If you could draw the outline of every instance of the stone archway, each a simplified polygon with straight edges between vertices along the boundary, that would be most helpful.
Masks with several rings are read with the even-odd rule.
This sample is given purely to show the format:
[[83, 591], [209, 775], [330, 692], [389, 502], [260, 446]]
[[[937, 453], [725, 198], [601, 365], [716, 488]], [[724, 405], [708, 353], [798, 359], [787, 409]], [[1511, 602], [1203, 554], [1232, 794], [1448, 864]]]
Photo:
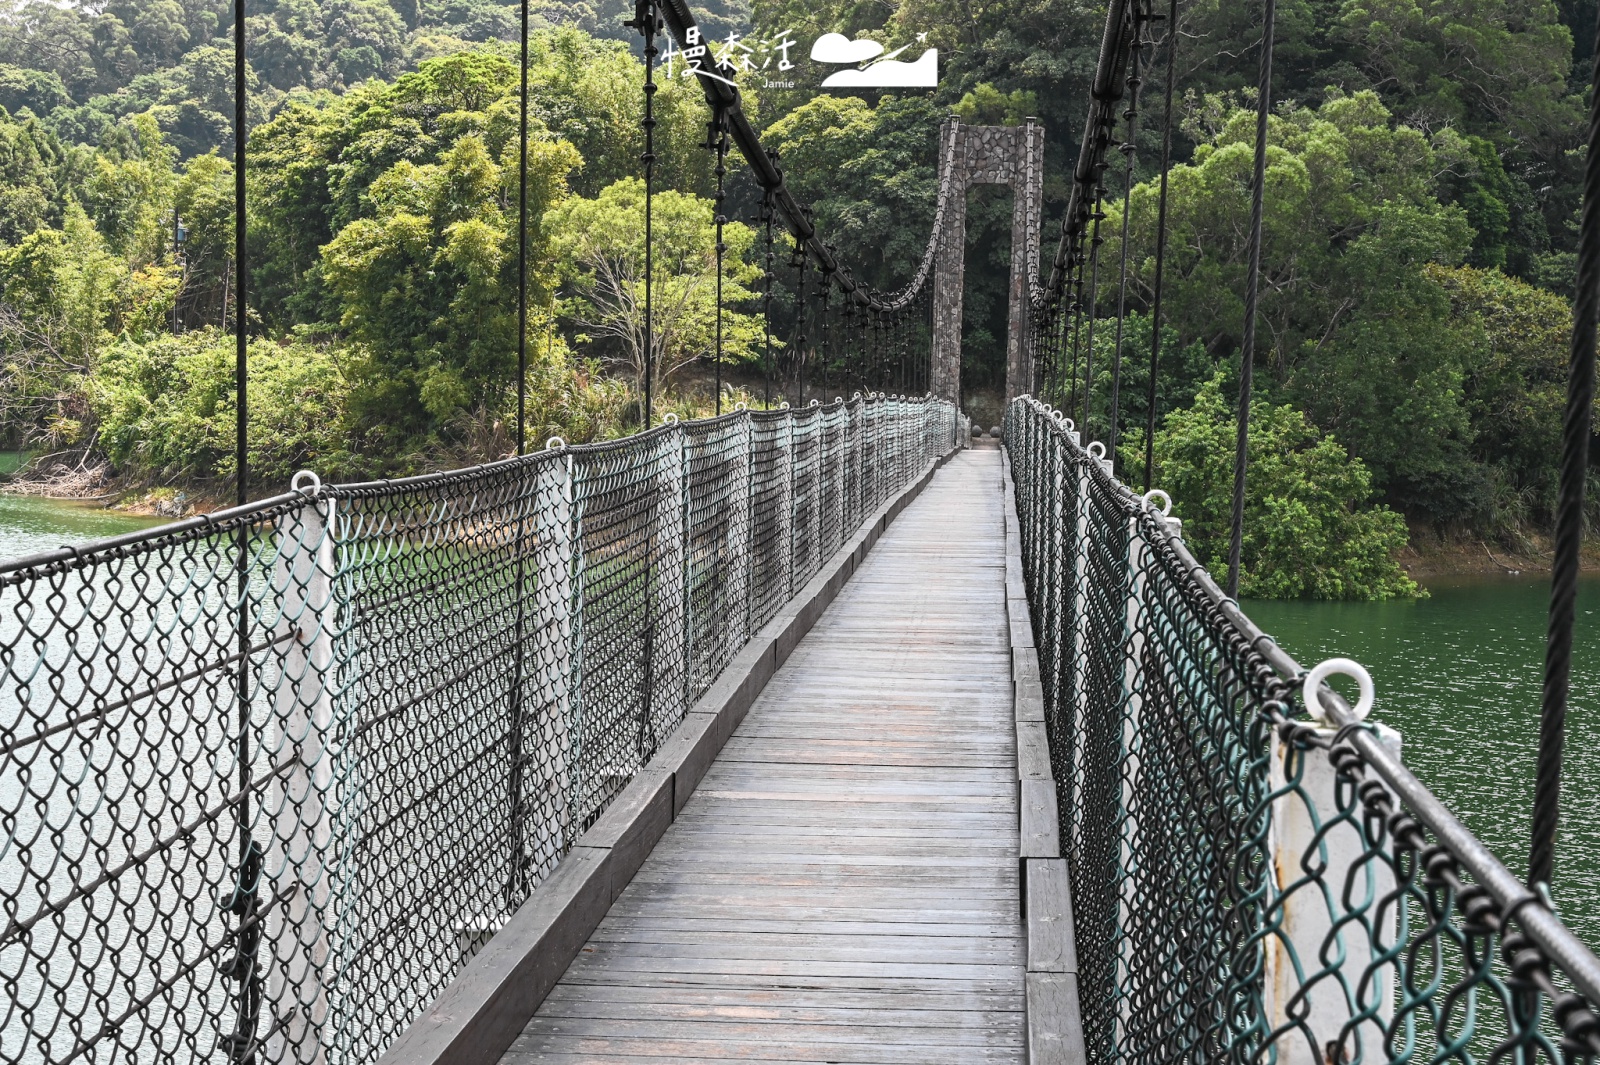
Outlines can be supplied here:
[[1032, 117], [1022, 126], [969, 126], [953, 119], [943, 124], [939, 156], [941, 167], [950, 166], [948, 198], [933, 270], [933, 323], [931, 389], [935, 395], [960, 404], [960, 374], [967, 188], [976, 184], [1009, 185], [1014, 195], [1006, 357], [1006, 401], [1031, 390], [1032, 353], [1029, 349], [1030, 286], [1038, 271], [1042, 198], [1043, 129]]

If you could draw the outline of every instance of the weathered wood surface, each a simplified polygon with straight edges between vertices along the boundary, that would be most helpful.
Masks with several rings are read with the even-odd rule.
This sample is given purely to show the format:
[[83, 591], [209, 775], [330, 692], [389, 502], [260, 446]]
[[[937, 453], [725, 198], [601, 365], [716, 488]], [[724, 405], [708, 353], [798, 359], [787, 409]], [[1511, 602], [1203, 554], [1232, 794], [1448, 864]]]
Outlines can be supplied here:
[[889, 530], [810, 635], [777, 673], [648, 859], [504, 1059], [505, 1065], [544, 1063], [781, 1061], [934, 1065], [1024, 1060], [1025, 936], [1019, 913], [1017, 771], [1004, 588], [1000, 461], [997, 451], [967, 451], [953, 459]]

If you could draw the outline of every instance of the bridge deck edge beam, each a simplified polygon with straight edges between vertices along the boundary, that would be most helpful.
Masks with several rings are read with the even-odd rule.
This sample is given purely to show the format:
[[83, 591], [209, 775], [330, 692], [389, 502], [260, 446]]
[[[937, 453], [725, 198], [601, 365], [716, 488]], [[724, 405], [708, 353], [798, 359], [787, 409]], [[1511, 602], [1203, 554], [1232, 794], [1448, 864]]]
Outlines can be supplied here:
[[1020, 530], [1008, 453], [1002, 448], [1006, 605], [1011, 648], [1018, 782], [1020, 883], [1027, 944], [1024, 1003], [1028, 1065], [1083, 1065], [1087, 1061], [1080, 1009], [1074, 927], [1067, 862], [1061, 853], [1058, 794], [1050, 762], [1041, 680], [1022, 566]]

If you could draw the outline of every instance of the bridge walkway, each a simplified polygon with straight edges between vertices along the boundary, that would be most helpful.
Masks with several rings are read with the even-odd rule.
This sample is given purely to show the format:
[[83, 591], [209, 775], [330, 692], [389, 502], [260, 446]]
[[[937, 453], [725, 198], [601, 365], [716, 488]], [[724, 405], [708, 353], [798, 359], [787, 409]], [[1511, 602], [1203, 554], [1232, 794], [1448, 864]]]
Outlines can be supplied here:
[[1019, 904], [1016, 758], [1004, 592], [1004, 540], [999, 451], [960, 452], [894, 522], [832, 605], [770, 682], [672, 826], [505, 1057], [502, 1065], [593, 1062], [820, 1062], [936, 1065], [1024, 1060], [1024, 944]]

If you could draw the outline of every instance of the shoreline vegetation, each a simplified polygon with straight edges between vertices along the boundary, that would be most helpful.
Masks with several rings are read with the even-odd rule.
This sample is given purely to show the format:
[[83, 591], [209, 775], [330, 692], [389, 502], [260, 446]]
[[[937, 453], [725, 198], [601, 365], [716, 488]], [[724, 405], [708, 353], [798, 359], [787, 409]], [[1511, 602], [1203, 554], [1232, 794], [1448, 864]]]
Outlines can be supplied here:
[[[800, 286], [783, 233], [767, 247], [759, 193], [729, 159], [723, 275], [716, 277], [716, 180], [702, 96], [692, 78], [663, 78], [656, 99], [655, 353], [643, 348], [643, 183], [638, 175], [643, 70], [627, 0], [533, 0], [526, 203], [520, 203], [517, 5], [499, 0], [261, 0], [249, 25], [248, 305], [235, 285], [229, 4], [222, 0], [112, 0], [95, 6], [0, 0], [0, 439], [53, 458], [11, 486], [174, 516], [233, 497], [233, 326], [249, 320], [250, 481], [265, 493], [305, 467], [342, 480], [392, 477], [482, 462], [514, 451], [518, 359], [517, 217], [528, 211], [527, 442], [604, 440], [635, 431], [647, 385], [661, 413], [689, 418], [715, 409], [707, 380], [720, 334], [725, 408], [760, 395], [767, 265], [772, 261], [771, 346], [791, 395], [802, 363], [809, 398], [891, 385], [865, 366], [854, 325]], [[1582, 166], [1583, 103], [1597, 0], [1302, 4], [1296, 50], [1274, 68], [1257, 351], [1239, 351], [1254, 136], [1254, 30], [1232, 4], [1184, 4], [1185, 93], [1175, 119], [1159, 376], [1149, 387], [1161, 123], [1141, 124], [1131, 193], [1107, 200], [1103, 265], [1126, 259], [1128, 318], [1105, 287], [1082, 364], [1095, 370], [1051, 396], [1096, 438], [1121, 441], [1120, 475], [1141, 482], [1147, 404], [1155, 397], [1154, 482], [1169, 490], [1197, 555], [1216, 570], [1227, 541], [1234, 411], [1242, 357], [1256, 366], [1241, 591], [1248, 596], [1356, 599], [1418, 596], [1427, 575], [1535, 569], [1553, 509]], [[1059, 219], [1082, 119], [1076, 85], [1097, 56], [1105, 13], [1098, 0], [958, 6], [932, 0], [863, 5], [840, 0], [716, 0], [703, 11], [708, 38], [836, 32], [894, 47], [921, 39], [941, 52], [941, 84], [930, 92], [822, 93], [803, 63], [784, 89], [744, 80], [745, 106], [799, 198], [864, 283], [894, 291], [917, 269], [936, 200], [939, 124], [1012, 125], [1037, 117], [1045, 142], [1044, 231]], [[1004, 383], [1012, 202], [993, 188], [969, 200], [961, 389], [991, 425]], [[926, 326], [914, 320], [897, 340], [908, 353], [927, 349]], [[1110, 367], [1123, 367], [1113, 435]]]
[[[0, 494], [99, 508], [133, 517], [152, 517], [176, 520], [225, 509], [233, 504], [230, 487], [216, 484], [152, 485], [118, 480], [104, 461], [86, 461], [82, 451], [43, 456], [0, 450]], [[1546, 578], [1552, 553], [1549, 534], [1529, 529], [1516, 530], [1516, 539], [1489, 541], [1472, 534], [1442, 535], [1428, 528], [1411, 528], [1406, 544], [1392, 554], [1397, 567], [1426, 593], [1430, 583], [1454, 585]], [[1600, 574], [1600, 537], [1591, 536], [1583, 548], [1580, 570], [1585, 574]], [[41, 465], [30, 475], [35, 462]]]

